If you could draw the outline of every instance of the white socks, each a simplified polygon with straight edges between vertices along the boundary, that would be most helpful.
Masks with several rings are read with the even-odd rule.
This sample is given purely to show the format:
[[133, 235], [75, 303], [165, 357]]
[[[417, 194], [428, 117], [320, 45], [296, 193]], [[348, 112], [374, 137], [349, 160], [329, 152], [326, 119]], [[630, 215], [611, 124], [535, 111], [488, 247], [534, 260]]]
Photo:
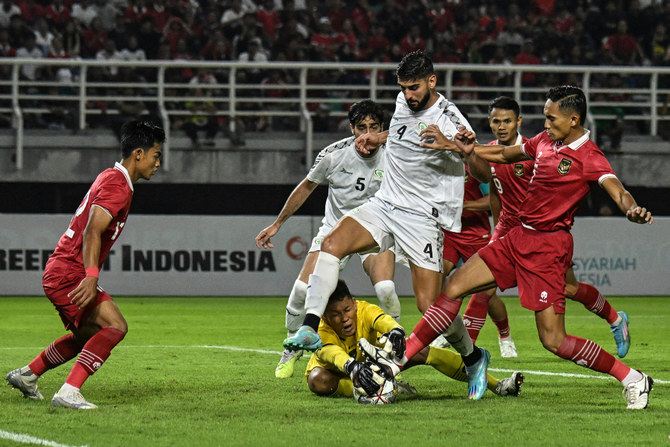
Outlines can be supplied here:
[[395, 283], [391, 280], [383, 280], [374, 284], [374, 289], [378, 299], [380, 307], [384, 310], [384, 312], [394, 318], [398, 322], [400, 321], [401, 307], [395, 288]]
[[286, 327], [289, 337], [293, 336], [302, 324], [305, 316], [305, 303], [308, 285], [308, 284], [298, 279], [297, 279], [294, 284], [289, 297], [286, 309]]
[[320, 252], [312, 275], [310, 275], [305, 304], [305, 310], [306, 314], [312, 314], [321, 317], [324, 312], [330, 296], [336, 288], [340, 269], [339, 258], [325, 252]]

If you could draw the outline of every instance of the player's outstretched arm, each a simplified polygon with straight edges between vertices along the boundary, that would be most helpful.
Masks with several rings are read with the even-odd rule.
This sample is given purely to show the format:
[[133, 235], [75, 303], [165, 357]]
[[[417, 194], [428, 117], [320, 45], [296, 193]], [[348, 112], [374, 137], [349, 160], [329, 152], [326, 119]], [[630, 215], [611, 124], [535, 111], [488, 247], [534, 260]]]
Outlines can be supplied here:
[[98, 275], [92, 276], [88, 273], [92, 270], [97, 271], [101, 248], [102, 235], [107, 229], [112, 221], [112, 216], [105, 210], [97, 205], [93, 205], [90, 210], [88, 222], [83, 235], [82, 248], [84, 267], [87, 272], [87, 276], [81, 281], [77, 287], [67, 295], [71, 298], [71, 302], [81, 308], [85, 307], [96, 298], [97, 294]]
[[638, 205], [632, 195], [627, 191], [616, 177], [609, 177], [602, 181], [602, 186], [608, 193], [617, 205], [620, 210], [624, 213], [629, 221], [641, 224], [649, 224], [653, 223], [653, 217], [650, 211], [645, 208]]
[[285, 221], [299, 209], [316, 188], [319, 184], [304, 178], [296, 187], [289, 196], [279, 214], [273, 223], [261, 231], [255, 238], [257, 248], [273, 248], [274, 246], [271, 242], [271, 238], [277, 233]]
[[368, 154], [372, 151], [378, 148], [387, 141], [388, 136], [389, 132], [385, 130], [384, 132], [374, 133], [366, 133], [359, 136], [355, 141], [355, 147], [358, 152], [364, 154]]

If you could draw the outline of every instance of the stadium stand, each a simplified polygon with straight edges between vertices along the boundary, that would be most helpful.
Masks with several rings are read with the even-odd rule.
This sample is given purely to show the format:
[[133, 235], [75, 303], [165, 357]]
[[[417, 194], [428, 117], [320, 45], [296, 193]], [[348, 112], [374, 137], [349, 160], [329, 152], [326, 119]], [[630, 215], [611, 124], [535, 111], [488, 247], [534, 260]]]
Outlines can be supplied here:
[[[488, 100], [500, 94], [512, 95], [522, 103], [526, 128], [530, 134], [540, 127], [542, 94], [550, 84], [573, 83], [583, 86], [590, 96], [592, 130], [620, 173], [631, 163], [651, 168], [649, 177], [629, 179], [632, 184], [646, 185], [658, 170], [670, 148], [670, 67], [670, 13], [670, 2], [591, 0], [508, 2], [489, 0], [472, 1], [330, 0], [229, 0], [223, 1], [151, 0], [4, 0], [0, 2], [0, 149], [5, 149], [0, 170], [6, 180], [27, 181], [35, 177], [49, 181], [68, 181], [23, 167], [23, 148], [37, 151], [46, 138], [50, 148], [64, 151], [84, 147], [114, 148], [114, 131], [125, 117], [144, 116], [167, 126], [174, 158], [193, 149], [205, 152], [229, 150], [231, 157], [208, 155], [203, 163], [219, 163], [221, 157], [234, 165], [230, 172], [218, 171], [203, 182], [254, 182], [239, 154], [269, 152], [266, 141], [285, 141], [285, 146], [299, 150], [298, 163], [283, 148], [263, 157], [260, 166], [276, 166], [290, 173], [283, 178], [268, 176], [267, 183], [291, 183], [303, 173], [321, 142], [337, 134], [350, 102], [370, 95], [391, 109], [396, 90], [393, 68], [405, 52], [418, 48], [427, 50], [438, 65], [444, 92], [468, 113], [476, 127], [484, 117]], [[210, 108], [197, 108], [205, 123], [199, 139], [185, 136], [194, 118], [193, 105], [207, 102]], [[190, 181], [171, 172], [164, 181]], [[40, 63], [15, 63], [16, 58], [40, 59]], [[171, 155], [164, 160], [170, 169]]]

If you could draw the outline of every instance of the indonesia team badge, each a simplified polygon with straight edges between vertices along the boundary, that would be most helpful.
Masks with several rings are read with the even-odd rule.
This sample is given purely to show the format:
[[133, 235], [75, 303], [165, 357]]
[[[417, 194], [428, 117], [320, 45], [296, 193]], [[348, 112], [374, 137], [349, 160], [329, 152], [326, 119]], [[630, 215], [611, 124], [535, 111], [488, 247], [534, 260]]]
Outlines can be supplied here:
[[514, 173], [514, 174], [519, 177], [523, 177], [524, 173], [524, 165], [521, 163], [517, 163], [513, 165]]
[[569, 171], [572, 164], [572, 160], [571, 160], [564, 158], [559, 162], [558, 168], [558, 172], [562, 175], [566, 175]]

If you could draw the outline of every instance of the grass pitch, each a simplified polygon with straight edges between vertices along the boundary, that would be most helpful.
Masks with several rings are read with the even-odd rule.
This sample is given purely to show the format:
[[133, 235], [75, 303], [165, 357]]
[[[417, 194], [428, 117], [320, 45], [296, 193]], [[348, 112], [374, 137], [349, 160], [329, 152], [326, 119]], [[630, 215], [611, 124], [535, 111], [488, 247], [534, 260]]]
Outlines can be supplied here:
[[[491, 373], [500, 378], [520, 369], [527, 377], [520, 398], [500, 398], [488, 392], [481, 401], [466, 400], [467, 385], [447, 378], [430, 367], [416, 367], [403, 373], [403, 377], [417, 388], [420, 394], [399, 397], [395, 404], [381, 407], [364, 406], [344, 398], [318, 398], [308, 391], [303, 374], [307, 361], [305, 356], [298, 363], [296, 376], [282, 381], [273, 377], [285, 332], [283, 327], [285, 298], [155, 298], [125, 297], [115, 298], [130, 326], [129, 333], [105, 364], [82, 388], [84, 396], [101, 408], [89, 412], [50, 407], [50, 399], [64, 381], [72, 363], [46, 373], [39, 381], [45, 401], [24, 400], [18, 391], [5, 386], [0, 391], [0, 446], [39, 445], [60, 446], [223, 446], [436, 445], [553, 446], [668, 445], [670, 433], [668, 388], [670, 381], [670, 298], [611, 298], [613, 306], [630, 314], [632, 345], [625, 362], [650, 374], [656, 381], [647, 410], [627, 411], [619, 382], [557, 358], [540, 346], [532, 313], [520, 308], [517, 298], [504, 298], [520, 358], [501, 359], [493, 323], [487, 321], [478, 343], [492, 351]], [[24, 365], [64, 331], [57, 315], [47, 298], [0, 298], [0, 374]], [[567, 332], [593, 340], [612, 353], [616, 350], [606, 322], [568, 301]], [[402, 298], [403, 323], [410, 331], [419, 319], [413, 299]]]

